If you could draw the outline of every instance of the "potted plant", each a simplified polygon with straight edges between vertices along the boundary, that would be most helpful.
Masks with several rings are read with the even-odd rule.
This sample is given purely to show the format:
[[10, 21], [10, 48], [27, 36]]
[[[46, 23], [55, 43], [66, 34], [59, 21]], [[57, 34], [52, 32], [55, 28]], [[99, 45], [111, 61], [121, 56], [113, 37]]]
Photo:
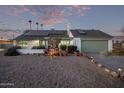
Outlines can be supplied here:
[[77, 56], [79, 56], [80, 53], [79, 50], [75, 50], [77, 51], [74, 51], [74, 55]]
[[79, 56], [83, 56], [83, 53], [81, 52], [80, 51]]
[[61, 51], [59, 51], [59, 56], [63, 56]]
[[63, 51], [63, 56], [67, 56], [68, 55], [67, 51]]

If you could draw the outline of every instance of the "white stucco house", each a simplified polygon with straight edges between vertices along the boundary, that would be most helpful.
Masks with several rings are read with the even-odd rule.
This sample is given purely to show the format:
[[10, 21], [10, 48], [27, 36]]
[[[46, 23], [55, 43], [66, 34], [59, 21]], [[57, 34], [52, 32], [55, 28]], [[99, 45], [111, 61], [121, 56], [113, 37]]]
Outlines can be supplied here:
[[17, 45], [24, 47], [27, 47], [29, 49], [33, 47], [31, 46], [36, 46], [45, 45], [46, 49], [48, 47], [49, 43], [49, 39], [51, 39], [51, 37], [61, 38], [61, 41], [58, 46], [62, 44], [65, 45], [73, 45], [77, 46], [77, 49], [82, 52], [94, 52], [111, 51], [112, 49], [112, 36], [110, 36], [110, 35], [103, 32], [99, 30], [89, 30], [75, 29], [61, 30], [57, 30], [54, 29], [50, 30], [30, 30], [24, 31], [26, 32], [21, 35], [15, 38], [15, 39], [17, 43]]

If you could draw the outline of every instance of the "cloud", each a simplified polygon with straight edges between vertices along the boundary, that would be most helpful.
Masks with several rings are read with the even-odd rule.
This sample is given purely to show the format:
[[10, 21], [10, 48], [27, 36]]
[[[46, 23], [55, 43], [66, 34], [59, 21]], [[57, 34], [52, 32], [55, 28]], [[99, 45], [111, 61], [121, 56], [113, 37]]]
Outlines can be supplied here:
[[[28, 6], [7, 6], [8, 11], [9, 9], [9, 13], [11, 16], [22, 17], [26, 17], [22, 14], [26, 13], [31, 14], [29, 15], [34, 16], [37, 18], [35, 19], [39, 21], [39, 22], [44, 24], [45, 25], [52, 25], [60, 23], [62, 23], [68, 20], [68, 18], [67, 17], [75, 15], [78, 16], [76, 15], [80, 16], [84, 16], [87, 10], [88, 12], [91, 8], [90, 6], [82, 5], [75, 5], [61, 6], [53, 5], [55, 6], [51, 5], [45, 5], [39, 6], [41, 5], [32, 6], [34, 5], [30, 5]], [[28, 18], [27, 20], [29, 20]]]
[[[92, 8], [90, 6], [86, 5], [70, 5], [72, 6], [67, 6], [67, 8], [69, 11], [70, 15], [74, 15], [74, 14], [80, 16], [85, 16], [83, 15], [87, 12], [85, 11], [88, 11]], [[73, 12], [74, 12], [75, 13], [73, 13]]]
[[28, 13], [34, 16], [36, 15], [36, 12], [32, 10], [33, 9], [27, 6], [7, 6], [7, 9], [10, 11], [8, 13], [13, 16], [20, 16], [24, 13]]
[[45, 25], [51, 25], [61, 23], [65, 20], [65, 13], [62, 9], [58, 9], [57, 7], [52, 8], [50, 7], [48, 8], [46, 8], [42, 15], [38, 18], [40, 22], [41, 22]]
[[82, 16], [84, 16], [85, 12], [89, 10], [90, 10], [90, 6], [63, 6], [63, 8], [61, 8], [58, 6], [53, 6], [55, 7], [51, 6], [53, 7], [47, 7], [45, 10], [45, 12], [43, 12], [43, 16], [40, 16], [39, 18], [40, 22], [41, 22], [46, 25], [51, 25], [55, 24], [62, 23], [68, 20], [67, 17], [75, 15]]

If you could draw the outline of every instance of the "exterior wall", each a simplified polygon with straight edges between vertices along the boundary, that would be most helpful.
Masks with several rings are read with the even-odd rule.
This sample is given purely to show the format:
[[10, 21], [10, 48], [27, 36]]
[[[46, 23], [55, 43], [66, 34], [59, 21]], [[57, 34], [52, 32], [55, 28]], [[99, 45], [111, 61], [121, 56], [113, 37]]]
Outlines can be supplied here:
[[81, 39], [79, 38], [75, 38], [74, 37], [72, 33], [68, 28], [67, 30], [68, 34], [70, 38], [72, 38], [74, 39], [70, 40], [70, 45], [74, 45], [77, 46], [77, 51], [78, 49], [81, 53]]
[[113, 47], [113, 45], [112, 40], [108, 40], [108, 51], [112, 51]]
[[74, 45], [74, 40], [72, 40], [74, 39], [70, 40], [70, 45]]
[[13, 40], [0, 40], [0, 49], [5, 49], [9, 48], [13, 46], [15, 46], [16, 42]]
[[29, 49], [25, 48], [27, 49], [17, 49], [17, 51], [21, 54], [43, 54], [44, 53], [44, 49]]
[[77, 46], [77, 51], [78, 49], [81, 53], [81, 39], [79, 38], [74, 38], [73, 41], [73, 45]]

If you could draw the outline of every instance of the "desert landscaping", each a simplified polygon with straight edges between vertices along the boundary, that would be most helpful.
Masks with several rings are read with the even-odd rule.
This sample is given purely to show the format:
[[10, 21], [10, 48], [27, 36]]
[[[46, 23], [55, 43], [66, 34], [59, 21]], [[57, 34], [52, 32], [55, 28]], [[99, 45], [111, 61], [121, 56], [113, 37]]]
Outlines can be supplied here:
[[101, 69], [89, 62], [90, 60], [85, 57], [72, 56], [68, 56], [64, 57], [65, 56], [59, 56], [52, 59], [48, 56], [38, 55], [29, 55], [9, 56], [4, 56], [3, 53], [1, 53], [0, 58], [0, 87], [41, 87], [39, 88], [44, 87], [52, 87], [56, 88], [57, 87], [61, 88], [66, 87], [71, 87], [69, 88], [76, 87], [80, 88], [89, 87], [93, 88], [96, 87], [103, 87], [101, 88], [110, 87], [124, 87], [124, 82], [117, 78], [115, 78], [110, 75]]

